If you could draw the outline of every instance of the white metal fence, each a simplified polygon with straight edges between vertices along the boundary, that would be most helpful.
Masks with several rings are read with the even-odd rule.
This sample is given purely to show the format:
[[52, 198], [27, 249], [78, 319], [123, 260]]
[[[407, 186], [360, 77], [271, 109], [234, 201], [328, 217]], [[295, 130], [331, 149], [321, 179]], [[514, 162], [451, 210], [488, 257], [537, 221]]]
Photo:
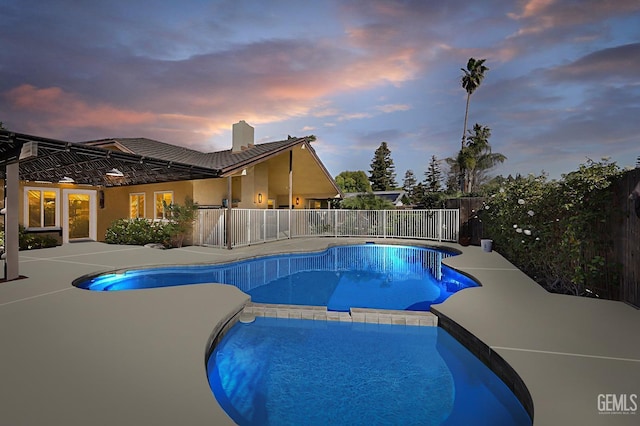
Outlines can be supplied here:
[[[237, 247], [289, 238], [321, 236], [347, 237], [362, 236], [376, 238], [410, 238], [439, 241], [457, 241], [459, 229], [459, 209], [419, 210], [299, 210], [231, 209], [231, 247]], [[200, 209], [193, 231], [193, 241], [195, 245], [226, 247], [226, 209]]]

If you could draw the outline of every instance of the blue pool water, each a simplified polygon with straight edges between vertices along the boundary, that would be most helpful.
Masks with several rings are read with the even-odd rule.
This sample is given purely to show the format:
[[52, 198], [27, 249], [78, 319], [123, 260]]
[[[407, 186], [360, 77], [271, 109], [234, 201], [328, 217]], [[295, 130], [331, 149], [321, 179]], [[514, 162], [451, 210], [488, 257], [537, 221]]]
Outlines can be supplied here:
[[477, 286], [476, 282], [441, 263], [441, 259], [454, 255], [448, 252], [429, 248], [373, 244], [332, 247], [322, 252], [271, 256], [220, 265], [194, 265], [131, 270], [100, 275], [74, 284], [79, 287], [97, 291], [109, 291], [139, 289], [203, 283], [221, 283], [230, 284], [249, 294], [253, 302], [265, 303], [326, 306], [329, 310], [348, 311], [350, 307], [428, 311], [432, 303], [440, 303], [457, 291], [468, 287]]
[[427, 327], [285, 319], [257, 317], [254, 323], [234, 325], [214, 349], [207, 362], [207, 372], [210, 386], [217, 400], [233, 420], [241, 425], [532, 425], [531, 421], [522, 405], [502, 381], [465, 348], [446, 332], [437, 327]]

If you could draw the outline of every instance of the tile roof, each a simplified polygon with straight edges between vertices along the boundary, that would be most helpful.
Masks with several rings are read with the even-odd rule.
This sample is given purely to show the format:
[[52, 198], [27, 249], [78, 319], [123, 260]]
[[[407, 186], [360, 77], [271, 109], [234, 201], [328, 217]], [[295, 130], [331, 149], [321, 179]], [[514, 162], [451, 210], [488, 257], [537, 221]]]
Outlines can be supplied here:
[[312, 138], [308, 137], [297, 138], [293, 137], [285, 140], [254, 145], [239, 152], [232, 153], [232, 149], [207, 153], [146, 138], [116, 138], [88, 141], [83, 143], [93, 146], [100, 146], [114, 144], [130, 153], [146, 157], [186, 164], [218, 170], [222, 173], [237, 168], [246, 166], [260, 159], [277, 154], [303, 142], [310, 142]]
[[[0, 129], [0, 166], [18, 161], [23, 148], [28, 146], [35, 154], [20, 160], [20, 179], [27, 181], [41, 181], [56, 182], [65, 177], [71, 177], [76, 183], [107, 187], [128, 185], [222, 177], [233, 175], [244, 168], [249, 167], [290, 150], [303, 143], [338, 192], [340, 191], [310, 144], [316, 137], [308, 136], [299, 138], [291, 137], [285, 140], [254, 145], [235, 154], [230, 150], [206, 153], [146, 138], [103, 139], [78, 143], [74, 143], [7, 131]], [[126, 176], [115, 178], [104, 174], [114, 167]]]

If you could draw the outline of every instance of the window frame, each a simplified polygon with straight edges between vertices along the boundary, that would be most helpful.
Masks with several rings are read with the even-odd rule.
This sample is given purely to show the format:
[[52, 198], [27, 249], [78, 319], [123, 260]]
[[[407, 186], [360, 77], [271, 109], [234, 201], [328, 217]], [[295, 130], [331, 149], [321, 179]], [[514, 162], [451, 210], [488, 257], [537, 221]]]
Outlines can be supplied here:
[[[129, 193], [129, 219], [146, 218], [146, 193], [144, 192], [138, 192], [134, 193]], [[138, 197], [137, 200], [138, 204], [137, 209], [138, 216], [134, 217], [132, 215], [132, 197], [134, 196]], [[142, 211], [142, 215], [140, 215], [140, 207], [139, 203], [140, 199], [140, 195], [141, 196], [144, 204], [143, 207]]]
[[[60, 229], [61, 219], [61, 194], [59, 188], [51, 187], [40, 187], [24, 186], [23, 191], [24, 206], [23, 213], [23, 223], [26, 230], [51, 230]], [[29, 224], [30, 215], [29, 206], [29, 191], [36, 191], [40, 192], [40, 226], [36, 227], [30, 227]], [[51, 192], [55, 193], [54, 225], [50, 226], [44, 226], [44, 192]]]
[[165, 221], [169, 220], [166, 217], [166, 212], [163, 207], [162, 217], [158, 217], [157, 202], [158, 195], [163, 194], [171, 194], [171, 205], [174, 201], [174, 191], [155, 191], [154, 194], [153, 215], [153, 219], [156, 221]]

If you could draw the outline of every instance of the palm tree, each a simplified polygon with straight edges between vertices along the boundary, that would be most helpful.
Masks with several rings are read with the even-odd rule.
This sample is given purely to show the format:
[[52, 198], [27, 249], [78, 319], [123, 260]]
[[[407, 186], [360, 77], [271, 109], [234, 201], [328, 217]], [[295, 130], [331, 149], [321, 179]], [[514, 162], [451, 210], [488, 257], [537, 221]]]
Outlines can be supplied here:
[[484, 65], [485, 59], [476, 60], [475, 58], [471, 57], [468, 61], [466, 69], [461, 68], [464, 74], [461, 79], [462, 87], [467, 91], [467, 96], [463, 132], [461, 144], [461, 149], [464, 149], [467, 130], [468, 113], [471, 94], [480, 86], [484, 78], [484, 73], [490, 69]]
[[466, 171], [464, 185], [466, 188], [467, 192], [472, 192], [474, 187], [478, 185], [480, 180], [486, 171], [505, 161], [507, 157], [499, 153], [492, 153], [489, 141], [491, 134], [491, 129], [487, 126], [483, 126], [476, 123], [467, 137], [467, 144], [461, 150], [458, 155], [457, 162], [460, 168]]

